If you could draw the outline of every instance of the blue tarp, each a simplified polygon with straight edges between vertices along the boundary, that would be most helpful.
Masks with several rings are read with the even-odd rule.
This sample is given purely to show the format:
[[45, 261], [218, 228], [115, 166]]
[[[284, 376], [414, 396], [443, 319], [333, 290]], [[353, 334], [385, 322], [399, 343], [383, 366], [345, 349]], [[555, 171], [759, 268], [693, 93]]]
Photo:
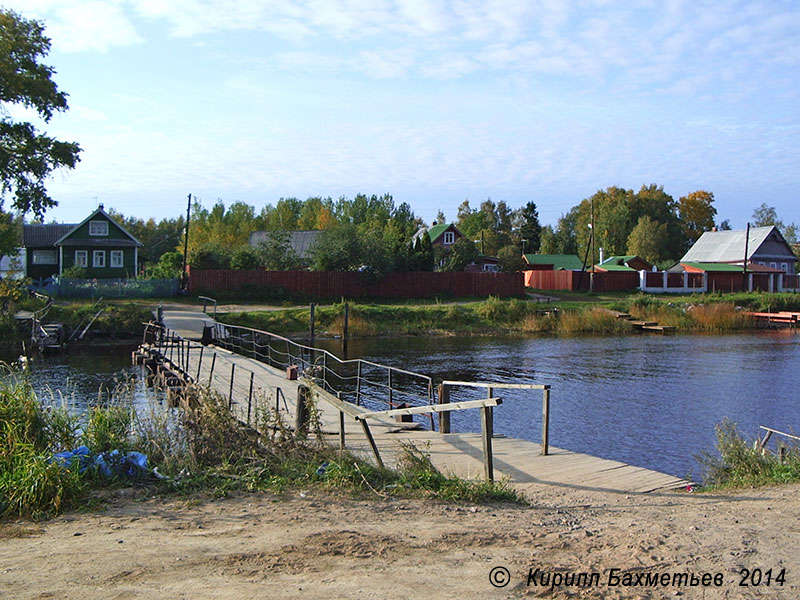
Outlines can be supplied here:
[[123, 453], [116, 449], [109, 452], [93, 454], [87, 446], [81, 446], [74, 450], [56, 453], [53, 458], [65, 468], [70, 468], [73, 462], [77, 461], [79, 472], [84, 474], [89, 468], [94, 468], [101, 476], [109, 478], [113, 476], [135, 478], [149, 473], [148, 460], [146, 455], [138, 452]]

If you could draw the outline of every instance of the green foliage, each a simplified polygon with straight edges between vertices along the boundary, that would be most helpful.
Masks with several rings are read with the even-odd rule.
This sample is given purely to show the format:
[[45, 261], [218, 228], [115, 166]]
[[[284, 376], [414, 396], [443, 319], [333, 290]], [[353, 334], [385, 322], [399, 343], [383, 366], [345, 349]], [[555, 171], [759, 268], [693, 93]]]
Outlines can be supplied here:
[[666, 223], [658, 223], [646, 215], [640, 218], [628, 237], [626, 255], [636, 255], [654, 264], [670, 259], [670, 247], [667, 227]]
[[163, 253], [158, 260], [157, 264], [147, 270], [147, 277], [153, 279], [171, 279], [180, 277], [183, 266], [183, 253], [176, 251], [172, 251]]
[[518, 246], [514, 245], [502, 247], [498, 253], [498, 258], [500, 261], [500, 267], [503, 272], [511, 272], [522, 271], [526, 264], [521, 254]]
[[87, 278], [87, 269], [78, 265], [72, 265], [61, 272], [61, 277], [68, 279], [83, 279]]
[[754, 440], [748, 440], [743, 436], [734, 422], [726, 418], [716, 428], [716, 444], [717, 456], [707, 451], [695, 457], [704, 469], [704, 484], [716, 487], [755, 487], [780, 483], [788, 483], [800, 481], [800, 453], [796, 446], [786, 447], [786, 458], [782, 464], [776, 455], [759, 450]]
[[44, 34], [44, 26], [38, 21], [26, 19], [12, 11], [0, 7], [0, 112], [3, 116], [0, 120], [0, 210], [7, 195], [13, 196], [13, 207], [23, 213], [32, 212], [40, 218], [48, 208], [57, 204], [47, 193], [44, 183], [54, 170], [64, 167], [74, 168], [79, 160], [80, 147], [76, 143], [62, 142], [38, 132], [31, 123], [13, 121], [8, 115], [22, 107], [33, 109], [43, 121], [49, 122], [55, 111], [67, 111], [67, 95], [59, 90], [52, 79], [53, 69], [38, 62], [50, 51], [50, 41]]
[[258, 247], [258, 256], [264, 268], [268, 270], [292, 270], [300, 268], [301, 262], [291, 245], [288, 231], [272, 231]]
[[195, 269], [206, 270], [229, 269], [231, 258], [230, 247], [223, 246], [217, 243], [207, 243], [209, 244], [199, 247], [194, 253], [190, 253], [190, 266]]
[[97, 453], [110, 451], [116, 449], [123, 451], [131, 450], [131, 442], [130, 437], [133, 420], [132, 408], [115, 404], [111, 404], [107, 406], [94, 406], [89, 409], [88, 418], [82, 440], [92, 451]]
[[254, 270], [259, 269], [263, 264], [263, 260], [258, 250], [247, 246], [242, 246], [234, 250], [231, 256], [230, 263], [230, 268], [236, 270]]
[[465, 237], [457, 239], [451, 248], [445, 264], [443, 268], [444, 271], [463, 271], [467, 266], [476, 262], [479, 258], [479, 252], [477, 246], [469, 239]]

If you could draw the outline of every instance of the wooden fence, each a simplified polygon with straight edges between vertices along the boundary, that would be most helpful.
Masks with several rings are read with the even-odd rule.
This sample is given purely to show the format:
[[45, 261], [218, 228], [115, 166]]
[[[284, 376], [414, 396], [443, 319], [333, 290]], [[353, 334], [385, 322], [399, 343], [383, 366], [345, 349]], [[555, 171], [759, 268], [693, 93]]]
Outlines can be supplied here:
[[[542, 290], [589, 290], [591, 273], [571, 270], [557, 270], [553, 271], [539, 270], [530, 270], [524, 272], [526, 286]], [[630, 272], [598, 272], [594, 274], [594, 292], [623, 291], [639, 288], [639, 272]]]
[[194, 293], [208, 293], [262, 288], [326, 298], [362, 298], [366, 297], [389, 298], [420, 298], [447, 295], [453, 297], [520, 297], [524, 295], [524, 281], [521, 273], [420, 272], [393, 273], [376, 282], [371, 282], [365, 274], [353, 272], [272, 271], [200, 270], [192, 269], [189, 283], [189, 292]]

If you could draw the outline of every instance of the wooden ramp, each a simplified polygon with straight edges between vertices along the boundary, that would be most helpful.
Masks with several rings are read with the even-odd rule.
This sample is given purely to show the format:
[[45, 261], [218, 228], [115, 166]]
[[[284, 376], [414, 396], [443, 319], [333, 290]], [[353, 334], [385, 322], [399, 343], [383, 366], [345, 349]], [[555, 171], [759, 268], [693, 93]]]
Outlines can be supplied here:
[[[686, 487], [689, 482], [673, 476], [611, 460], [551, 447], [548, 456], [541, 456], [539, 444], [497, 435], [492, 438], [495, 478], [507, 477], [524, 491], [539, 485], [553, 485], [579, 489], [590, 489], [625, 493], [673, 490]], [[163, 352], [182, 367], [200, 385], [209, 387], [228, 400], [235, 415], [243, 421], [255, 424], [266, 410], [277, 408], [287, 423], [293, 426], [296, 412], [299, 381], [288, 379], [286, 373], [263, 363], [212, 345], [205, 346], [195, 343], [179, 355], [176, 347]], [[475, 433], [456, 433], [444, 434], [420, 429], [418, 424], [399, 423], [389, 418], [376, 418], [368, 420], [373, 436], [386, 466], [394, 466], [402, 453], [403, 445], [411, 444], [430, 455], [433, 464], [443, 472], [464, 478], [479, 479], [484, 476], [482, 435]], [[359, 423], [351, 416], [344, 416], [346, 447], [356, 455], [370, 461], [374, 459], [369, 443]], [[340, 442], [340, 411], [321, 397], [318, 407], [323, 434], [333, 445]], [[201, 327], [208, 317], [186, 316], [180, 324], [194, 323]], [[365, 408], [353, 407], [366, 413]]]

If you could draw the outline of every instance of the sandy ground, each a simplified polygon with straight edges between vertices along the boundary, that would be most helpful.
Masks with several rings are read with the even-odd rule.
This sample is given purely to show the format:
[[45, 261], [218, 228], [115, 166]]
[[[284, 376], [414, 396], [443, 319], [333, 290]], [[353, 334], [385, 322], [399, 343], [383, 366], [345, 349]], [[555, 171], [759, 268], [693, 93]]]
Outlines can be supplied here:
[[[350, 499], [317, 492], [295, 492], [286, 495], [252, 494], [217, 500], [143, 498], [143, 490], [119, 490], [103, 507], [91, 513], [69, 513], [45, 522], [8, 522], [0, 524], [0, 598], [130, 599], [209, 598], [243, 599], [300, 598], [431, 598], [435, 599], [544, 597], [557, 598], [800, 598], [800, 486], [790, 486], [722, 494], [673, 493], [637, 495], [565, 490], [543, 486], [531, 493], [532, 506], [456, 506], [421, 500]], [[722, 585], [632, 585], [656, 577], [686, 574], [700, 582], [705, 572]], [[613, 577], [628, 574], [630, 586], [614, 585]], [[743, 568], [755, 574], [741, 587]], [[598, 574], [594, 583], [588, 574], [578, 587], [579, 573]], [[562, 584], [551, 588], [558, 575]], [[551, 579], [545, 586], [542, 572]]]

